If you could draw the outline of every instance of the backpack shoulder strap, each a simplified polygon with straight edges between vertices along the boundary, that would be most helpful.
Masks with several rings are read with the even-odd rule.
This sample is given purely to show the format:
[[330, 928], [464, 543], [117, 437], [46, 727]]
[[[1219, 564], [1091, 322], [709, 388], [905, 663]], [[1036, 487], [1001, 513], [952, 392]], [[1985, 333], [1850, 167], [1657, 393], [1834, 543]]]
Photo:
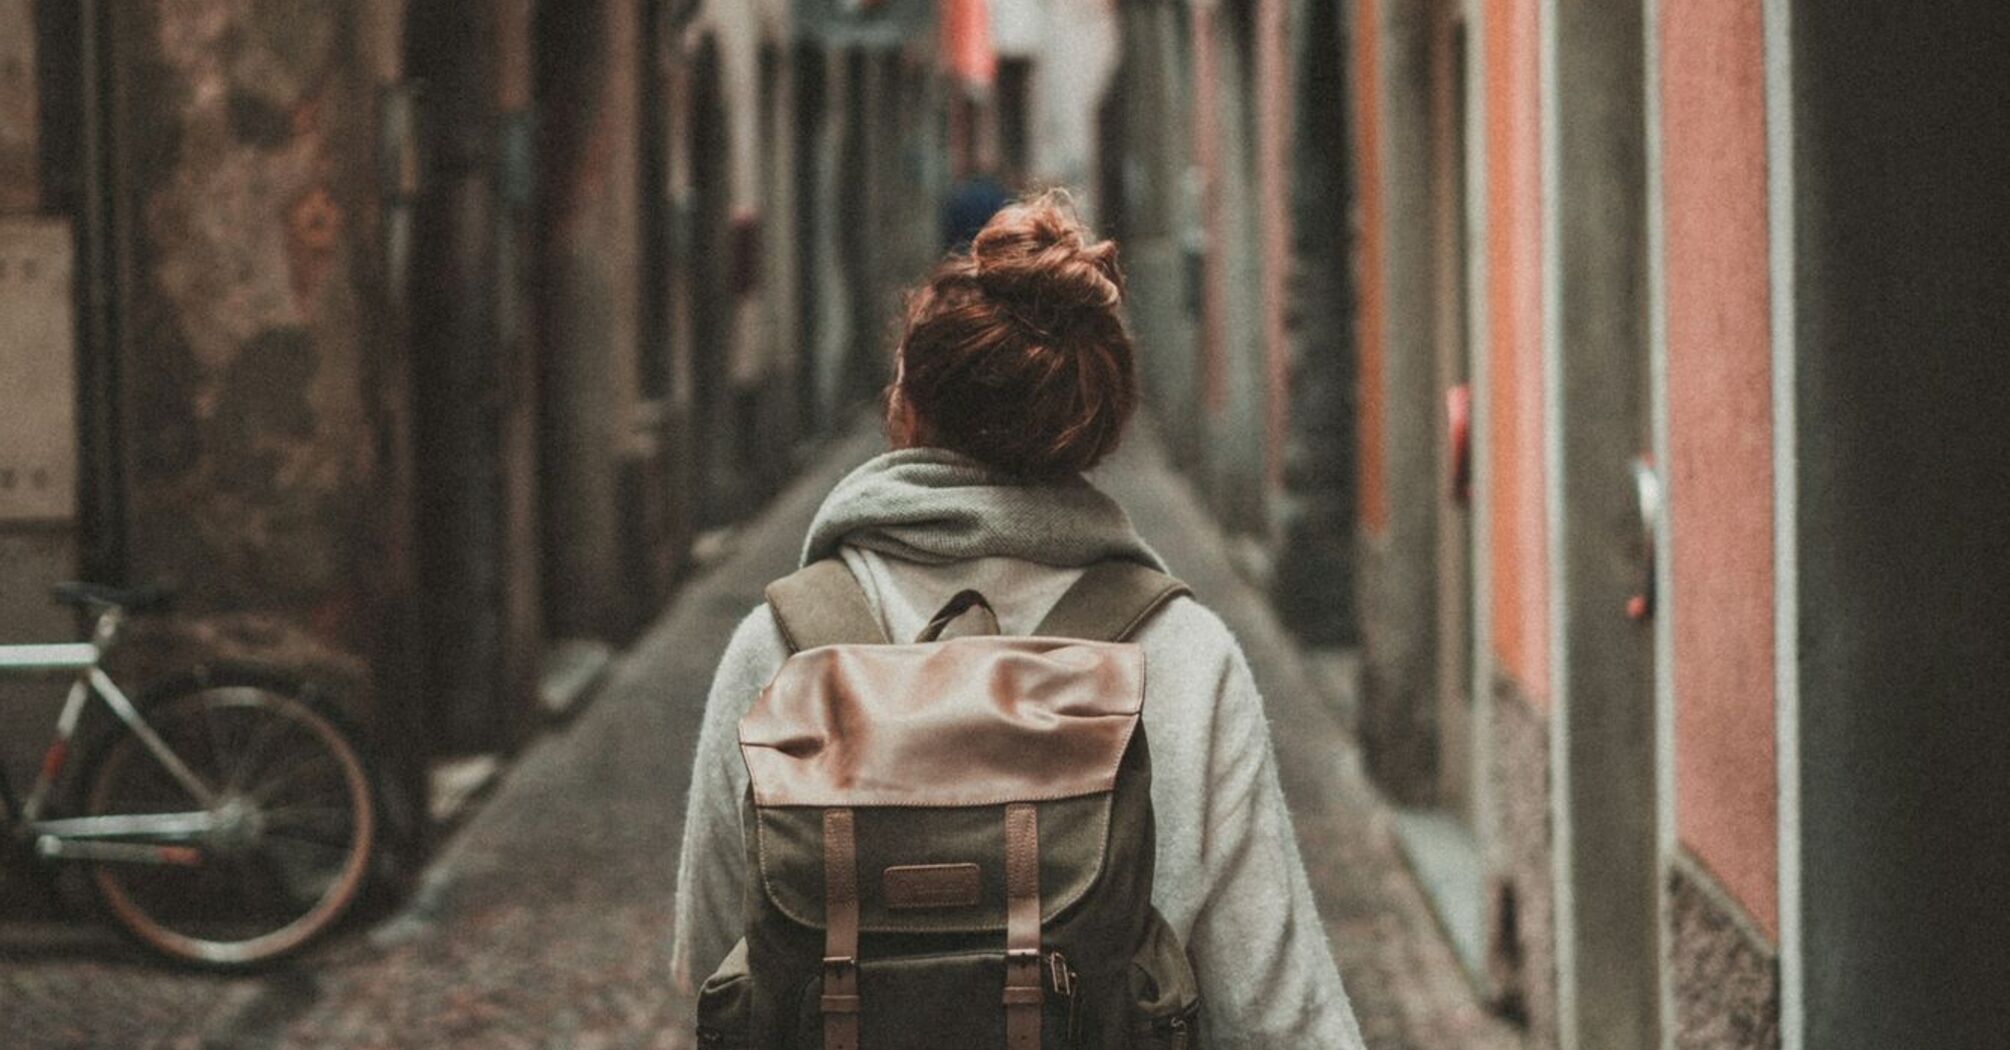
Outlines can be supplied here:
[[1036, 629], [1035, 635], [1103, 641], [1126, 641], [1153, 615], [1175, 597], [1191, 593], [1183, 581], [1134, 562], [1114, 560], [1094, 564], [1069, 588]]
[[825, 645], [845, 643], [885, 644], [889, 641], [860, 584], [839, 558], [819, 560], [769, 584], [764, 594], [787, 646], [792, 653]]

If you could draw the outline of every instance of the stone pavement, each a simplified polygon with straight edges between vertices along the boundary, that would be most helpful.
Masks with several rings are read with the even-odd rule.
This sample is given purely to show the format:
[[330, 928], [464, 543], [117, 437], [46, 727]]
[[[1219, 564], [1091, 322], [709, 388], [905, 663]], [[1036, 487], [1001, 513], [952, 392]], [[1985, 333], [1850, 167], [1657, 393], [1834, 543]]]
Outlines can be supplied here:
[[[734, 623], [757, 602], [764, 582], [789, 569], [815, 504], [842, 471], [877, 449], [876, 436], [863, 431], [833, 446], [762, 515], [736, 533], [726, 554], [689, 582], [663, 616], [617, 664], [598, 698], [575, 721], [527, 748], [484, 806], [436, 857], [411, 900], [369, 929], [349, 931], [308, 957], [258, 976], [231, 978], [171, 971], [135, 954], [103, 930], [59, 924], [0, 924], [0, 1046], [29, 1048], [491, 1048], [666, 1048], [687, 1046], [689, 1005], [671, 998], [667, 961], [675, 855], [693, 739], [713, 664]], [[1362, 777], [1357, 754], [1293, 647], [1258, 595], [1235, 574], [1198, 499], [1164, 466], [1147, 437], [1105, 470], [1102, 480], [1131, 510], [1147, 537], [1241, 637], [1268, 698], [1298, 832], [1364, 1033], [1375, 1050], [1514, 1047], [1513, 1035], [1477, 1007], [1395, 848], [1389, 818]]]

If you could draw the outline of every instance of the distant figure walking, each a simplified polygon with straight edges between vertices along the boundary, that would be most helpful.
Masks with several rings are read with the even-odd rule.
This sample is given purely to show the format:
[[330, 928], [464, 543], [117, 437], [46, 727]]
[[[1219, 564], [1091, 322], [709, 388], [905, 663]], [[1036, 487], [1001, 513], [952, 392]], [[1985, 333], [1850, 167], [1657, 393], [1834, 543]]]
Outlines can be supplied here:
[[1011, 193], [1000, 179], [986, 172], [977, 172], [959, 177], [945, 199], [942, 209], [942, 233], [944, 249], [953, 252], [966, 252], [977, 235], [995, 214], [1012, 202]]

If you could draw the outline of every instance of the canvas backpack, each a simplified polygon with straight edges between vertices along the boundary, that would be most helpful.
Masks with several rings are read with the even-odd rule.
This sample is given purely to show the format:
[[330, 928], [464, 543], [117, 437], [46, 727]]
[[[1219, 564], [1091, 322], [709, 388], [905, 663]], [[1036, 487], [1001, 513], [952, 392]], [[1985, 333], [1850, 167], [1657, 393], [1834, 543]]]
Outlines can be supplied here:
[[1194, 1048], [1199, 994], [1185, 950], [1151, 903], [1154, 857], [1149, 751], [1140, 717], [1147, 668], [1132, 634], [1186, 585], [1128, 561], [1088, 568], [1030, 637], [1000, 637], [987, 603], [973, 590], [956, 595], [913, 644], [890, 644], [858, 583], [841, 562], [827, 559], [773, 583], [766, 595], [791, 654], [739, 725], [740, 746], [751, 780], [742, 815], [748, 856], [744, 938], [702, 988], [697, 1010], [700, 1047], [808, 1050]]

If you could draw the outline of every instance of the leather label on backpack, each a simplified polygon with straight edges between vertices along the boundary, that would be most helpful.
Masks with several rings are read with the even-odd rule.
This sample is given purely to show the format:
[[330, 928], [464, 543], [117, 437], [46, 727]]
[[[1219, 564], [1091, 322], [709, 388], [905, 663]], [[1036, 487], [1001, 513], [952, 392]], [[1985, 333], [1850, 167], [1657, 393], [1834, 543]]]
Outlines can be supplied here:
[[883, 872], [883, 892], [886, 905], [892, 909], [909, 910], [969, 907], [978, 904], [981, 898], [979, 866], [972, 863], [888, 866]]

